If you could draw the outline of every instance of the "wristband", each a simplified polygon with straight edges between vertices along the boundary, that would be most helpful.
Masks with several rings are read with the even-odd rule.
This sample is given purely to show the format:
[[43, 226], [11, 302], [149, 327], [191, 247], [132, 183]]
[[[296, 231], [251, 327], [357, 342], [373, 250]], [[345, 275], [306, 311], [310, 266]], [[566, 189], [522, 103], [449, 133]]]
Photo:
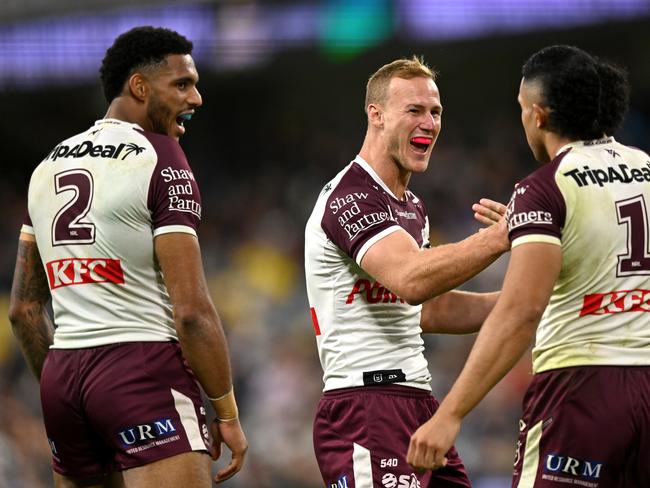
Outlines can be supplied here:
[[238, 419], [238, 410], [232, 386], [231, 389], [225, 394], [216, 398], [212, 398], [206, 395], [211, 402], [215, 410], [217, 419], [221, 422], [226, 422]]

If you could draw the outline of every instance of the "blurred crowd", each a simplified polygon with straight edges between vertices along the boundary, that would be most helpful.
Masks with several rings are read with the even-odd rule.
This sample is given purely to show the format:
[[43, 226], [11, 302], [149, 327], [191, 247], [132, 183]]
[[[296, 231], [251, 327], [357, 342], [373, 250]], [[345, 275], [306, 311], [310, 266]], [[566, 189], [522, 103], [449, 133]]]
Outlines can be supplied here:
[[[321, 372], [306, 298], [303, 270], [303, 236], [305, 223], [321, 187], [355, 156], [363, 137], [363, 114], [357, 105], [354, 125], [346, 123], [312, 126], [281, 117], [272, 125], [250, 113], [251, 127], [240, 124], [239, 137], [226, 138], [229, 128], [223, 128], [221, 148], [208, 150], [201, 145], [230, 121], [207, 122], [194, 134], [191, 127], [183, 143], [202, 190], [204, 213], [199, 235], [210, 289], [228, 335], [242, 423], [250, 442], [250, 455], [243, 471], [223, 486], [227, 488], [314, 488], [323, 486], [313, 454], [310, 426], [322, 387]], [[466, 137], [460, 125], [444, 128], [426, 173], [413, 176], [411, 188], [423, 198], [430, 215], [432, 245], [460, 239], [478, 230], [470, 205], [483, 196], [507, 202], [515, 182], [535, 168], [520, 127], [513, 94], [511, 111], [486, 118], [472, 128], [479, 137]], [[20, 175], [0, 181], [0, 204], [4, 210], [0, 230], [5, 237], [0, 246], [0, 488], [36, 488], [51, 486], [50, 453], [41, 421], [38, 385], [29, 372], [12, 336], [6, 315], [18, 233], [25, 205], [26, 176], [37, 161], [26, 161]], [[527, 355], [465, 421], [457, 446], [476, 488], [509, 487], [523, 392], [530, 378], [530, 359]], [[473, 336], [438, 336], [425, 338], [434, 395], [442, 398], [456, 378], [473, 343]], [[645, 118], [632, 114], [618, 138], [649, 150], [650, 126]], [[468, 290], [487, 291], [499, 289], [507, 261], [506, 255], [463, 288]], [[58, 141], [42, 134], [43, 154]], [[65, 135], [85, 129], [83, 124]]]

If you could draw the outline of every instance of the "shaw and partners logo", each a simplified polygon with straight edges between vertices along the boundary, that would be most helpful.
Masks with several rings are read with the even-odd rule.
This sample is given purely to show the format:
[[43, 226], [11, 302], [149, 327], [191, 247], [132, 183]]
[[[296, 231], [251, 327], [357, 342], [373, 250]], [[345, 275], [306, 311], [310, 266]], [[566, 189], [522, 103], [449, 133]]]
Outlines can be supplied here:
[[192, 171], [187, 169], [175, 169], [169, 166], [161, 170], [160, 174], [164, 182], [168, 184], [167, 191], [169, 198], [168, 210], [175, 211], [188, 212], [193, 214], [200, 219], [202, 210], [201, 204], [195, 199], [192, 183], [195, 179]]
[[361, 208], [357, 202], [368, 199], [369, 194], [361, 192], [353, 192], [341, 197], [331, 197], [328, 206], [332, 215], [337, 215], [337, 222], [345, 231], [350, 241], [354, 240], [360, 233], [369, 228], [389, 220], [394, 221], [395, 219], [389, 211], [367, 211]]
[[513, 213], [507, 217], [508, 229], [512, 230], [521, 226], [529, 224], [540, 224], [549, 225], [553, 223], [552, 215], [550, 212], [538, 210], [533, 210], [516, 213]]
[[598, 462], [591, 460], [583, 460], [564, 455], [554, 454], [547, 454], [545, 458], [543, 479], [592, 488], [596, 488], [603, 468], [603, 463]]
[[365, 296], [366, 301], [369, 303], [397, 303], [398, 301], [401, 303], [405, 303], [404, 299], [391, 292], [378, 282], [371, 283], [370, 280], [364, 279], [358, 279], [346, 299], [346, 304], [352, 304], [356, 295]]
[[100, 258], [69, 258], [52, 261], [46, 263], [46, 269], [51, 290], [61, 287], [80, 284], [99, 283], [105, 283], [124, 284], [125, 282], [120, 260], [116, 259]]
[[50, 153], [46, 159], [50, 159], [54, 162], [59, 158], [101, 157], [105, 158], [118, 159], [120, 155], [122, 160], [132, 154], [138, 155], [146, 149], [133, 143], [123, 143], [116, 146], [108, 144], [104, 145], [99, 144], [95, 145], [90, 141], [85, 141], [72, 147], [63, 144], [57, 145]]
[[583, 297], [583, 306], [579, 316], [592, 315], [600, 315], [630, 312], [650, 312], [650, 290], [638, 289], [630, 290], [614, 291], [607, 293], [588, 294]]

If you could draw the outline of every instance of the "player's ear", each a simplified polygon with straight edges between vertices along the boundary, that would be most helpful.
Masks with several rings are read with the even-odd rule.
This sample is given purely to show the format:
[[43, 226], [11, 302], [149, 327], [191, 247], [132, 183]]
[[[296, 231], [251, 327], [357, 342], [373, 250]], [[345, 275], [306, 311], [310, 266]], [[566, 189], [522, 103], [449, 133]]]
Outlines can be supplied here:
[[369, 124], [379, 128], [383, 127], [384, 121], [384, 115], [381, 106], [372, 103], [368, 105], [367, 110]]
[[130, 76], [127, 82], [129, 91], [131, 95], [139, 101], [144, 102], [146, 98], [148, 92], [148, 88], [147, 81], [141, 74], [136, 72]]
[[533, 104], [532, 107], [535, 119], [536, 127], [539, 129], [543, 129], [547, 126], [550, 109], [541, 106], [537, 104]]

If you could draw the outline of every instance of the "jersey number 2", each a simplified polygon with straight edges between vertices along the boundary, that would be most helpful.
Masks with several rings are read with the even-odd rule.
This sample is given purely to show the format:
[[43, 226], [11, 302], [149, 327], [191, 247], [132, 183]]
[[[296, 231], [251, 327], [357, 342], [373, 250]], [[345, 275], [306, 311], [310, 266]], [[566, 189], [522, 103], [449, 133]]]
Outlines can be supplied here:
[[73, 191], [74, 195], [59, 211], [54, 218], [52, 226], [52, 242], [53, 246], [68, 244], [91, 244], [95, 242], [95, 225], [83, 220], [89, 211], [93, 197], [94, 187], [92, 175], [84, 169], [74, 169], [59, 173], [54, 176], [56, 194]]
[[627, 249], [625, 253], [618, 256], [617, 276], [646, 275], [650, 275], [650, 254], [648, 251], [648, 216], [645, 202], [642, 194], [628, 199], [616, 202], [617, 215], [619, 225], [626, 225], [627, 229]]

